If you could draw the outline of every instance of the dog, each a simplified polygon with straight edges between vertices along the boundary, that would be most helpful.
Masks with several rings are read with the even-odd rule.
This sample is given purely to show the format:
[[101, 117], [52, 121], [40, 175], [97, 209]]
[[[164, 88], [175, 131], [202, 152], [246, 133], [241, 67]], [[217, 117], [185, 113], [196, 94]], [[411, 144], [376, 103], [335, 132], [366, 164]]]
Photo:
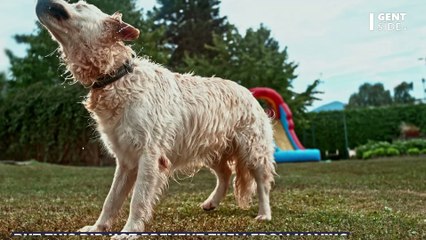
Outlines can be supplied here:
[[271, 220], [271, 212], [269, 196], [275, 173], [273, 135], [271, 121], [250, 91], [234, 82], [215, 77], [205, 78], [188, 74], [174, 73], [146, 58], [136, 57], [134, 51], [124, 42], [136, 40], [140, 33], [138, 29], [123, 21], [120, 12], [109, 15], [104, 13], [95, 6], [82, 1], [72, 4], [59, 0], [38, 0], [35, 8], [39, 20], [50, 33], [53, 39], [58, 42], [62, 60], [75, 80], [91, 89], [83, 104], [96, 122], [98, 132], [106, 148], [116, 158], [116, 167], [113, 182], [98, 219], [94, 225], [83, 227], [79, 231], [88, 232], [101, 232], [109, 230], [125, 199], [131, 194], [130, 213], [122, 232], [144, 232], [144, 225], [152, 216], [154, 206], [174, 171], [191, 172], [204, 167], [210, 168], [217, 178], [217, 184], [212, 193], [200, 206], [205, 210], [216, 209], [228, 190], [232, 173], [236, 175], [234, 181], [234, 194], [239, 206], [245, 209], [256, 191], [260, 203], [256, 220]]

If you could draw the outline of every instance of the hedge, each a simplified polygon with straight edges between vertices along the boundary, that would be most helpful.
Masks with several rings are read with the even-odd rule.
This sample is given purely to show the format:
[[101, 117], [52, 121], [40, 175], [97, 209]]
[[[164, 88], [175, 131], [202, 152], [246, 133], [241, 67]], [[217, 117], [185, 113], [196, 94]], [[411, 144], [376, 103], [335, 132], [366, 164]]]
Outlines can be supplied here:
[[426, 104], [395, 106], [376, 108], [370, 108], [351, 110], [323, 112], [317, 113], [307, 113], [307, 119], [309, 123], [309, 127], [304, 128], [296, 126], [299, 137], [304, 145], [309, 148], [317, 148], [321, 150], [324, 159], [325, 150], [332, 151], [339, 150], [342, 158], [347, 157], [347, 152], [345, 148], [344, 121], [346, 117], [347, 133], [349, 148], [353, 149], [370, 141], [383, 141], [390, 142], [400, 138], [400, 126], [402, 122], [413, 124], [421, 129], [421, 134], [425, 136], [426, 126]]
[[[77, 85], [52, 86], [46, 87], [40, 83], [7, 95], [7, 97], [0, 97], [0, 160], [21, 160], [34, 159], [45, 162], [69, 164], [101, 165], [112, 161], [102, 149], [95, 130], [93, 121], [81, 103], [87, 91]], [[404, 122], [416, 125], [425, 133], [426, 125], [426, 105], [412, 105], [408, 106], [394, 106], [390, 107], [339, 111], [312, 113], [307, 114], [308, 127], [303, 128], [305, 125], [296, 125], [296, 130], [302, 143], [309, 148], [319, 148], [324, 156], [326, 150], [333, 152], [338, 149], [340, 153], [347, 153], [345, 147], [344, 124], [344, 118], [346, 118], [349, 147], [353, 149], [370, 141], [382, 141], [391, 142], [400, 136], [400, 124]], [[394, 150], [390, 150], [389, 155], [397, 154]], [[417, 154], [417, 150], [411, 150], [410, 153]], [[419, 147], [420, 155], [424, 149]]]
[[86, 92], [82, 87], [75, 85], [71, 86], [67, 85], [61, 86], [43, 86], [40, 82], [21, 90], [9, 93], [6, 97], [2, 97], [0, 101], [0, 160], [23, 160], [34, 159], [44, 162], [80, 165], [102, 165], [105, 159], [105, 155], [98, 142], [96, 132], [93, 127], [93, 122], [81, 103]]

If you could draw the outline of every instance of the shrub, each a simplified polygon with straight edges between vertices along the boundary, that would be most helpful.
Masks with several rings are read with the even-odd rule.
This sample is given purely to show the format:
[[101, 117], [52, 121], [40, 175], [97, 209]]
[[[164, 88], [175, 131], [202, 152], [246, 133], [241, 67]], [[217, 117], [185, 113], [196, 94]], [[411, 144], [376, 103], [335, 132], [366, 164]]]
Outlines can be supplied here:
[[406, 142], [404, 141], [396, 141], [395, 143], [394, 141], [393, 147], [394, 147], [399, 150], [400, 154], [407, 154], [408, 147], [407, 146]]
[[426, 149], [426, 140], [424, 139], [411, 139], [413, 140], [404, 141], [400, 141], [403, 142], [408, 149], [411, 148]]
[[356, 158], [361, 159], [365, 158], [363, 157], [364, 153], [370, 150], [369, 146], [365, 145], [363, 145], [356, 148]]
[[373, 150], [372, 149], [373, 157], [382, 157], [386, 155], [386, 151], [385, 148], [377, 148]]
[[356, 148], [356, 154], [357, 158], [364, 158], [363, 154], [368, 151], [371, 151], [372, 153], [372, 157], [379, 156], [385, 156], [386, 154], [386, 149], [390, 147], [391, 146], [390, 143], [386, 142], [379, 142], [369, 141], [367, 144], [360, 146]]
[[[376, 142], [370, 141], [366, 144], [360, 146], [356, 148], [357, 158], [361, 159], [367, 159], [376, 157], [389, 156], [396, 156], [408, 154], [409, 155], [413, 155], [426, 154], [426, 139], [414, 139], [410, 140], [403, 141], [399, 140], [391, 144], [387, 142]], [[419, 150], [422, 149], [422, 151]]]
[[426, 149], [422, 149], [420, 152], [421, 155], [426, 155]]
[[362, 159], [366, 160], [372, 158], [373, 156], [373, 151], [367, 151], [362, 154]]
[[391, 147], [386, 150], [386, 155], [389, 156], [398, 156], [400, 155], [400, 151], [397, 149], [393, 147]]
[[388, 148], [392, 145], [388, 142], [381, 141], [379, 142], [373, 142], [372, 146], [370, 146], [374, 149], [381, 148]]
[[81, 165], [79, 164], [98, 165], [102, 152], [97, 141], [97, 137], [94, 133], [94, 129], [89, 125], [91, 120], [88, 113], [80, 103], [85, 92], [80, 86], [45, 86], [41, 83], [37, 83], [15, 92], [11, 92], [6, 96], [2, 97], [0, 108], [0, 114], [1, 118], [0, 125], [0, 159], [6, 159], [21, 160], [34, 159], [44, 162]]
[[420, 150], [417, 148], [411, 148], [407, 150], [408, 155], [415, 156], [419, 155], [420, 154]]

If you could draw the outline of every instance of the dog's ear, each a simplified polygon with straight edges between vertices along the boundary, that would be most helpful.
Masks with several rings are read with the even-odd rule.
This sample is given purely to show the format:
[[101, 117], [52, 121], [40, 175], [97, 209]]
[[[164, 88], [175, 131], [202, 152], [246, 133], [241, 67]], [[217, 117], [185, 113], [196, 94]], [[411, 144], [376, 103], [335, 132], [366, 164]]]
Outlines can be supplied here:
[[140, 33], [140, 31], [136, 28], [129, 24], [122, 21], [122, 14], [118, 12], [115, 12], [111, 17], [111, 23], [113, 24], [114, 34], [113, 32], [115, 38], [120, 40], [123, 41], [131, 41], [135, 40], [139, 37]]

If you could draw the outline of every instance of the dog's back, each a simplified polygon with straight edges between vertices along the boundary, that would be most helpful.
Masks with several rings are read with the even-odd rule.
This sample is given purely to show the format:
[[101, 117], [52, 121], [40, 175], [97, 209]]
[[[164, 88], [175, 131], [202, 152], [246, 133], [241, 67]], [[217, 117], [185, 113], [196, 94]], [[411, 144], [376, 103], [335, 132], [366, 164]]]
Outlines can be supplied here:
[[[124, 94], [130, 98], [123, 98], [121, 104], [122, 112], [115, 118], [120, 120], [115, 125], [114, 131], [104, 131], [105, 135], [106, 146], [111, 146], [113, 154], [139, 156], [148, 145], [155, 145], [161, 150], [161, 154], [171, 161], [170, 170], [180, 170], [186, 172], [191, 172], [203, 166], [212, 167], [222, 164], [230, 164], [235, 166], [236, 177], [235, 186], [235, 194], [240, 206], [246, 207], [250, 200], [254, 190], [254, 175], [256, 171], [263, 171], [261, 178], [268, 187], [273, 180], [274, 169], [273, 162], [273, 134], [270, 120], [258, 102], [247, 89], [234, 82], [217, 78], [204, 78], [187, 74], [183, 75], [172, 72], [146, 59], [138, 59], [133, 74], [124, 78], [114, 88], [113, 92], [114, 96]], [[111, 112], [107, 107], [100, 110], [91, 110], [100, 118], [105, 115], [104, 111]], [[107, 139], [123, 139], [120, 141], [111, 141]], [[134, 146], [131, 152], [127, 146]], [[99, 129], [109, 129], [101, 125]], [[124, 153], [119, 153], [120, 149], [125, 149]]]
[[[117, 134], [117, 131], [106, 130], [112, 127], [117, 128], [126, 125], [121, 134], [128, 135], [119, 138], [130, 140], [136, 148], [142, 149], [153, 142], [160, 145], [164, 154], [170, 159], [174, 167], [178, 169], [195, 162], [204, 163], [208, 165], [214, 164], [224, 153], [235, 152], [239, 150], [246, 152], [253, 148], [260, 148], [256, 144], [263, 145], [263, 156], [271, 158], [273, 151], [273, 140], [271, 123], [261, 106], [248, 90], [232, 81], [215, 78], [204, 78], [187, 74], [181, 75], [170, 71], [145, 59], [135, 60], [136, 67], [133, 74], [125, 77], [110, 91], [101, 98], [95, 92], [89, 97], [86, 106], [99, 120], [101, 132], [109, 134]], [[115, 105], [105, 105], [112, 101]], [[101, 121], [107, 117], [110, 121]]]

